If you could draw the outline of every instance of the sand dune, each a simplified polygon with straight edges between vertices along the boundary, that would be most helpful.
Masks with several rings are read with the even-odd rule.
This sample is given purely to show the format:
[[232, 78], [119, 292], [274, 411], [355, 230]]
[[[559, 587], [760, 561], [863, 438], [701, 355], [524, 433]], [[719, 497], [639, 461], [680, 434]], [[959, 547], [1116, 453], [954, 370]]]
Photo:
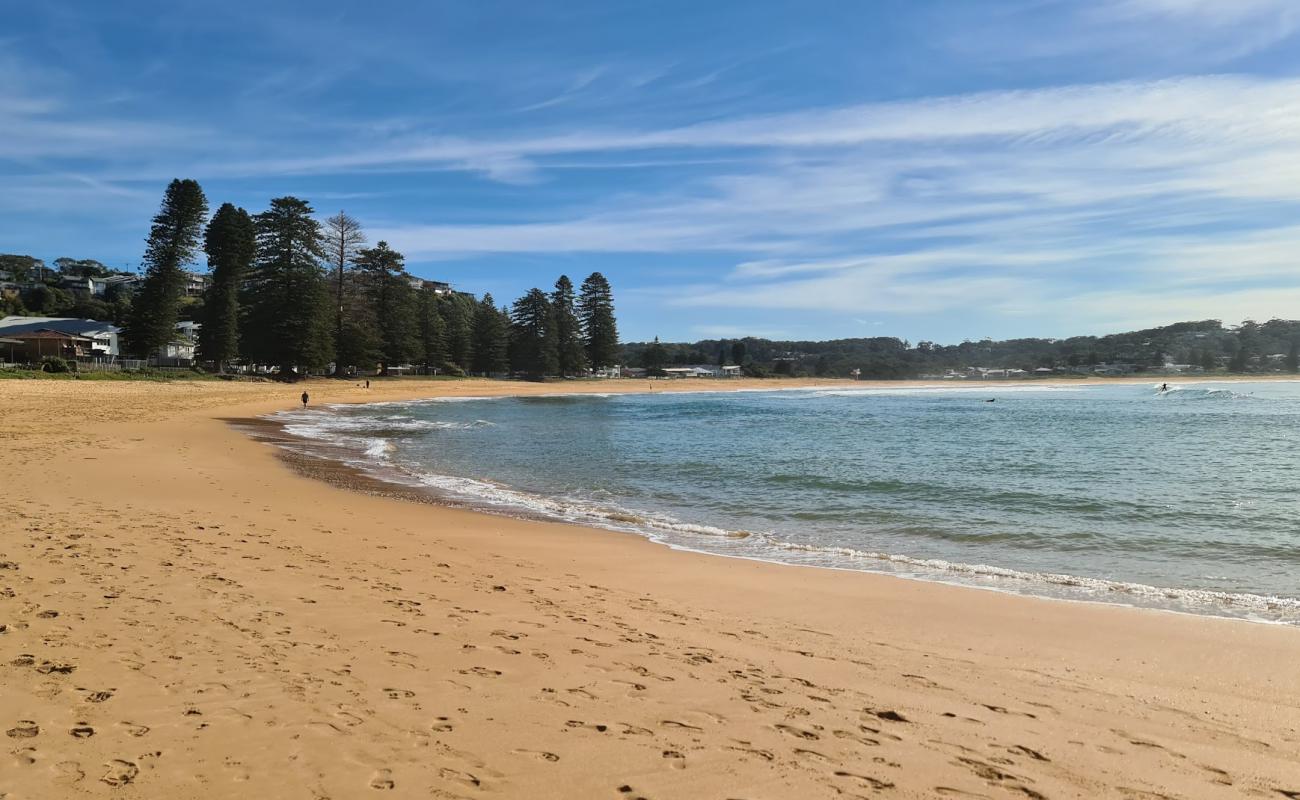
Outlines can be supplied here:
[[[1294, 629], [1119, 608], [1035, 600], [875, 576], [763, 564], [674, 552], [626, 535], [496, 517], [348, 491], [294, 473], [267, 446], [249, 440], [221, 421], [290, 405], [300, 388], [262, 385], [33, 382], [0, 382], [5, 510], [0, 541], [0, 797], [283, 798], [426, 797], [439, 798], [1155, 798], [1300, 797], [1300, 636]], [[474, 382], [380, 385], [370, 392], [318, 381], [308, 388], [317, 400], [391, 399], [422, 394], [556, 390]]]

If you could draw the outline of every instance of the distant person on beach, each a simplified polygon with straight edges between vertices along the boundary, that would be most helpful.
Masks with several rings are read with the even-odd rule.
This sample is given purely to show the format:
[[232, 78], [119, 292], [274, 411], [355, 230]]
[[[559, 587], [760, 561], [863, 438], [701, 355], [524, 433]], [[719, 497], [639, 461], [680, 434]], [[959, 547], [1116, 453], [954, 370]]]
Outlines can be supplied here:
[[301, 396], [301, 401], [303, 405], [304, 409], [306, 409], [308, 405], [309, 397], [308, 392], [304, 391]]
[[365, 388], [368, 389], [370, 388], [370, 382], [368, 378], [365, 382]]

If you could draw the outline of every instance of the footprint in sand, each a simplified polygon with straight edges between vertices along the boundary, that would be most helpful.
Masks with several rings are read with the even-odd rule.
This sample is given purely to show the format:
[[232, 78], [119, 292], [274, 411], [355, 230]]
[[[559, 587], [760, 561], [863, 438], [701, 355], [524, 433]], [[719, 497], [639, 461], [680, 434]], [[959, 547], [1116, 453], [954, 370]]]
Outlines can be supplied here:
[[395, 788], [395, 782], [391, 776], [391, 770], [387, 769], [379, 769], [372, 777], [369, 784], [370, 788], [380, 790], [390, 790]]
[[51, 768], [55, 774], [54, 781], [63, 784], [74, 784], [79, 782], [86, 776], [78, 761], [64, 761], [56, 764]]
[[123, 786], [132, 782], [137, 776], [139, 772], [137, 765], [129, 761], [114, 759], [106, 763], [106, 772], [99, 780], [113, 787]]
[[558, 762], [561, 757], [553, 752], [522, 749], [516, 749], [511, 752], [520, 755], [525, 755], [549, 762]]
[[93, 692], [86, 697], [87, 702], [96, 703], [101, 703], [106, 701], [112, 697], [114, 693], [113, 689]]
[[124, 728], [129, 735], [136, 737], [141, 737], [150, 732], [150, 727], [125, 721], [117, 724]]
[[39, 727], [34, 721], [28, 720], [20, 720], [15, 727], [6, 730], [6, 735], [12, 738], [32, 738], [38, 736], [40, 731]]
[[662, 754], [663, 758], [669, 761], [670, 766], [676, 769], [684, 769], [686, 766], [685, 757], [682, 753], [672, 750], [665, 750]]
[[70, 735], [79, 739], [89, 738], [95, 734], [94, 728], [84, 723], [80, 723], [70, 729]]

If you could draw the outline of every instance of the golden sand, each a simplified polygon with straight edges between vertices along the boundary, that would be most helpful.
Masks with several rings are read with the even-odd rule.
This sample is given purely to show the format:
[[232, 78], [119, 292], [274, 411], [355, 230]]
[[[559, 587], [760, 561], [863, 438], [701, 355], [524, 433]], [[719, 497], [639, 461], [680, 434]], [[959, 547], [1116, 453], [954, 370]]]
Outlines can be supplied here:
[[[1131, 609], [1030, 599], [865, 574], [780, 566], [671, 551], [633, 536], [487, 515], [350, 491], [287, 470], [271, 446], [252, 441], [221, 421], [292, 406], [301, 387], [262, 384], [0, 381], [3, 512], [0, 535], [0, 798], [20, 798], [746, 798], [1300, 798], [1300, 630]], [[326, 381], [306, 385], [316, 402], [557, 390], [553, 384], [378, 382], [370, 392]], [[645, 389], [645, 381], [564, 385], [565, 390]]]

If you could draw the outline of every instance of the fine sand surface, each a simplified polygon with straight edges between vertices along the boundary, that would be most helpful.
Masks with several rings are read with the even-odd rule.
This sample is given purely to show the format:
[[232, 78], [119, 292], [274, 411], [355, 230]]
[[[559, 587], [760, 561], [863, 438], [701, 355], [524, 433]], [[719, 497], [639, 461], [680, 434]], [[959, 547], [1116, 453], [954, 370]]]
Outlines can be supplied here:
[[[292, 406], [301, 387], [260, 384], [0, 381], [3, 511], [0, 522], [0, 798], [735, 798], [1300, 798], [1300, 630], [1115, 607], [1036, 600], [865, 574], [780, 566], [671, 551], [633, 536], [481, 514], [342, 489], [288, 469], [273, 447], [249, 439], [222, 421]], [[362, 390], [323, 381], [306, 384], [317, 401], [567, 390], [645, 389], [645, 381], [534, 387], [500, 383], [411, 381]]]

